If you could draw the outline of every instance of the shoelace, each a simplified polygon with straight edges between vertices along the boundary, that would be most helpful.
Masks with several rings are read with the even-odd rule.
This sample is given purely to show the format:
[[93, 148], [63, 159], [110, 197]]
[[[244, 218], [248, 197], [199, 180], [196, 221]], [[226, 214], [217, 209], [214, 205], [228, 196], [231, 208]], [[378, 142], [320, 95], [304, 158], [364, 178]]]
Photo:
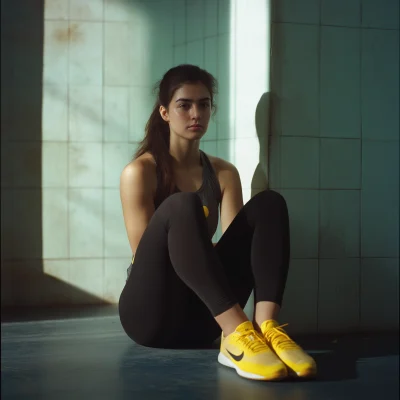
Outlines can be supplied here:
[[260, 350], [265, 350], [266, 346], [265, 340], [264, 339], [257, 331], [253, 330], [248, 330], [244, 332], [239, 336], [238, 337], [238, 341], [239, 341], [246, 347], [250, 349], [255, 352], [262, 351]]
[[265, 334], [267, 339], [269, 343], [271, 343], [273, 347], [278, 347], [283, 350], [299, 349], [299, 347], [288, 335], [282, 328], [288, 325], [288, 323], [269, 329]]

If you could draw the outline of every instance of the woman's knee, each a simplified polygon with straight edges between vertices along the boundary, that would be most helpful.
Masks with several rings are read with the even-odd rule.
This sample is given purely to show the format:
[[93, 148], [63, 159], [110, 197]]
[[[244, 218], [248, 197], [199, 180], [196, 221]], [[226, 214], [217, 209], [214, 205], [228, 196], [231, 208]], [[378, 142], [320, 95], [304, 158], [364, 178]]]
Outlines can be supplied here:
[[252, 199], [253, 202], [258, 203], [264, 208], [265, 207], [270, 207], [272, 206], [287, 209], [287, 204], [285, 198], [279, 193], [273, 190], [271, 190], [267, 189], [259, 193], [255, 196]]
[[164, 202], [164, 206], [169, 208], [173, 211], [174, 215], [183, 215], [192, 214], [196, 212], [202, 211], [202, 203], [199, 196], [195, 193], [191, 192], [181, 192], [170, 195]]

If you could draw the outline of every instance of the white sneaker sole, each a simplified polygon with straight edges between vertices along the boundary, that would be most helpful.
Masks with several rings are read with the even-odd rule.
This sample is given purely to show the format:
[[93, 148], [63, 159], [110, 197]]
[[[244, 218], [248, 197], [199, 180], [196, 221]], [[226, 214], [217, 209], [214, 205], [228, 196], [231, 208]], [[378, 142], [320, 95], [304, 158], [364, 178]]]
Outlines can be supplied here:
[[243, 371], [221, 352], [220, 352], [218, 356], [218, 362], [223, 365], [227, 367], [235, 369], [238, 375], [245, 378], [255, 380], [257, 380], [272, 381], [285, 379], [287, 375], [284, 375], [280, 374], [275, 376], [269, 377], [264, 376], [250, 373], [248, 372]]

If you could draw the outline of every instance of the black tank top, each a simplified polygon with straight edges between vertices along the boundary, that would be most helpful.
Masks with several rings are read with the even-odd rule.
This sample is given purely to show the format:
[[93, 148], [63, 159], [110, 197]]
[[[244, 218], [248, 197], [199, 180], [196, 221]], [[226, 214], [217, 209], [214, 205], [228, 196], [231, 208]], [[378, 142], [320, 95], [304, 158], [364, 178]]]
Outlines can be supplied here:
[[[201, 164], [203, 167], [203, 181], [201, 187], [196, 193], [200, 198], [203, 205], [204, 211], [207, 218], [208, 229], [210, 240], [214, 235], [218, 225], [218, 217], [219, 207], [222, 199], [222, 195], [219, 183], [211, 163], [205, 153], [200, 150], [201, 160]], [[134, 256], [133, 255], [131, 263], [127, 270], [128, 278], [131, 271], [134, 260]], [[175, 193], [181, 192], [175, 185]], [[156, 200], [156, 210], [160, 203]], [[159, 174], [157, 174], [157, 179], [159, 182]]]
[[[196, 193], [200, 198], [202, 202], [205, 214], [207, 218], [208, 229], [210, 238], [214, 237], [218, 224], [218, 219], [219, 207], [222, 199], [222, 195], [219, 183], [210, 161], [206, 154], [200, 149], [201, 163], [203, 167], [203, 181], [201, 187]], [[175, 193], [181, 192], [175, 185]]]

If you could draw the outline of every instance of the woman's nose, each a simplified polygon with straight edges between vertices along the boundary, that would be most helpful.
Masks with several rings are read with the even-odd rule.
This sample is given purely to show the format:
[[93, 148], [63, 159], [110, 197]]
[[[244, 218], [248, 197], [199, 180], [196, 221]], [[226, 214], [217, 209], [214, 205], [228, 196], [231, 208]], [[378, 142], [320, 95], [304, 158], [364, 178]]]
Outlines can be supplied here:
[[193, 105], [192, 110], [192, 118], [200, 118], [201, 116], [201, 111], [199, 106], [195, 105]]

